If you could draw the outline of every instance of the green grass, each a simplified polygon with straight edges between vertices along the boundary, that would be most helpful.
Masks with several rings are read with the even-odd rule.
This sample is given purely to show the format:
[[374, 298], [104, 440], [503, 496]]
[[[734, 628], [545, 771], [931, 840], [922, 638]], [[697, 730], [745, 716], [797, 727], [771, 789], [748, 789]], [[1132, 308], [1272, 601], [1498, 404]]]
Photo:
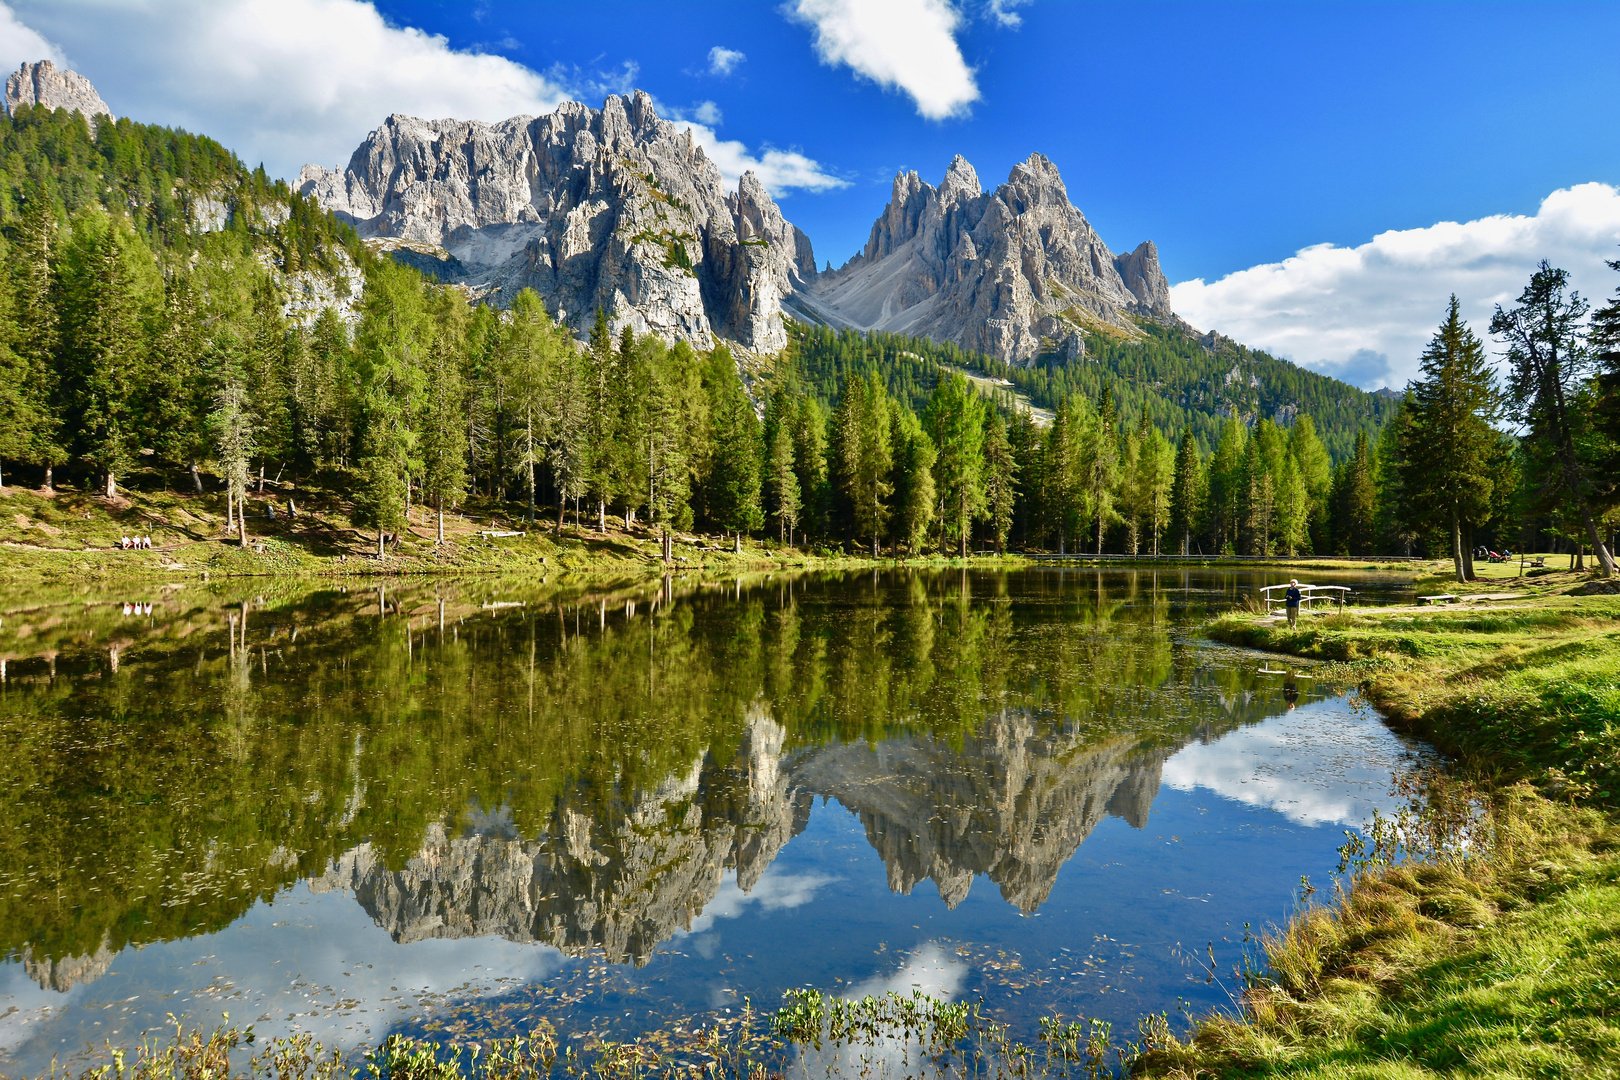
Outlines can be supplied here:
[[[1236, 1014], [1205, 1020], [1189, 1042], [1154, 1052], [1138, 1071], [1162, 1077], [1620, 1077], [1620, 826], [1613, 808], [1620, 803], [1620, 597], [1566, 595], [1583, 577], [1556, 570], [1514, 583], [1523, 597], [1500, 604], [1477, 599], [1501, 585], [1487, 581], [1449, 588], [1476, 601], [1453, 607], [1363, 609], [1303, 618], [1297, 627], [1252, 614], [1231, 614], [1211, 624], [1210, 635], [1228, 643], [1336, 663], [1360, 680], [1364, 692], [1392, 722], [1427, 738], [1455, 759], [1448, 778], [1437, 778], [1416, 816], [1374, 827], [1374, 854], [1331, 904], [1305, 909], [1265, 944], [1265, 967], [1250, 982]], [[1392, 837], [1406, 837], [1409, 849], [1396, 858]]]
[[1163, 1077], [1603, 1077], [1620, 1075], [1620, 855], [1620, 830], [1607, 815], [1551, 802], [1522, 787], [1497, 790], [1486, 813], [1472, 821], [1472, 848], [1432, 853], [1421, 861], [1365, 868], [1333, 905], [1310, 908], [1265, 943], [1266, 971], [1251, 978], [1239, 1014], [1207, 1020], [1189, 1041], [1158, 1049], [1139, 1064], [1139, 1073]]

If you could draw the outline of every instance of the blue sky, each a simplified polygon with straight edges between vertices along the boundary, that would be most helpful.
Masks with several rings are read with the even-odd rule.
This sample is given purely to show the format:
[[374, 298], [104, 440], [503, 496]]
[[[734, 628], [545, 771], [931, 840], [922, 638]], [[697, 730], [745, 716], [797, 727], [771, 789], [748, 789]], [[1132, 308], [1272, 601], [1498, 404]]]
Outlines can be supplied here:
[[1602, 262], [1620, 255], [1620, 4], [1111, 3], [1070, 0], [788, 0], [784, 3], [526, 3], [504, 0], [0, 0], [0, 63], [50, 56], [90, 77], [117, 114], [204, 131], [289, 179], [305, 161], [337, 166], [388, 112], [492, 120], [637, 87], [652, 93], [665, 113], [692, 124], [726, 174], [753, 165], [825, 260], [840, 264], [861, 247], [901, 168], [937, 182], [954, 153], [964, 154], [991, 187], [1034, 150], [1058, 164], [1073, 200], [1116, 252], [1155, 240], [1179, 311], [1192, 322], [1370, 387], [1403, 383], [1454, 290], [1481, 331], [1494, 304], [1511, 301], [1540, 257], [1568, 267], [1586, 293], [1606, 297], [1620, 281]]
[[[770, 3], [615, 3], [534, 4], [487, 0], [483, 3], [385, 2], [379, 7], [395, 21], [444, 33], [455, 47], [493, 50], [543, 72], [559, 64], [591, 74], [637, 68], [636, 85], [676, 107], [714, 101], [724, 118], [716, 130], [727, 139], [796, 147], [852, 186], [783, 200], [790, 219], [810, 233], [820, 258], [839, 264], [863, 244], [897, 169], [912, 169], [936, 183], [954, 153], [964, 153], [989, 185], [1034, 150], [1048, 155], [1061, 169], [1072, 198], [1116, 251], [1154, 238], [1169, 278], [1212, 277], [1286, 256], [1311, 243], [1360, 243], [1377, 232], [1507, 212], [1531, 213], [1551, 190], [1586, 181], [1620, 182], [1620, 5], [1111, 3], [1040, 0], [1011, 9], [1022, 25], [1004, 27], [986, 4], [964, 4], [957, 42], [981, 94], [957, 117], [927, 120], [909, 95], [817, 61], [810, 29]], [[716, 45], [746, 54], [728, 77], [708, 74], [708, 53]]]

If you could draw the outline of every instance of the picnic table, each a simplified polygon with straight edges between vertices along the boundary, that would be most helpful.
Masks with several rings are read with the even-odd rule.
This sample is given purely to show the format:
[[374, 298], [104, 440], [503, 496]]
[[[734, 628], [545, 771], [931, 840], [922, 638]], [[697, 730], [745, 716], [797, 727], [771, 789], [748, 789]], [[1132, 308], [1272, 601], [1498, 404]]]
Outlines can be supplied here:
[[[1345, 598], [1351, 589], [1346, 586], [1300, 584], [1298, 587], [1301, 593], [1301, 607], [1308, 610], [1311, 603], [1319, 601], [1335, 602], [1342, 611]], [[1286, 606], [1286, 592], [1290, 586], [1286, 584], [1262, 587], [1262, 592], [1267, 608], [1268, 616], [1274, 606]]]

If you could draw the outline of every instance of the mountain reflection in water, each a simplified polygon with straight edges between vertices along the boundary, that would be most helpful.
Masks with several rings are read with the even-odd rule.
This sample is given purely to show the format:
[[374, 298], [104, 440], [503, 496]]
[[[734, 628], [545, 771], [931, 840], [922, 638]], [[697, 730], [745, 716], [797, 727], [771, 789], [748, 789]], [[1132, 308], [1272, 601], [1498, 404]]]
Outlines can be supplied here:
[[[302, 878], [313, 895], [345, 890], [396, 943], [492, 936], [640, 965], [699, 920], [726, 887], [749, 893], [810, 820], [818, 796], [852, 814], [898, 895], [931, 881], [948, 911], [960, 906], [981, 874], [1017, 912], [1038, 913], [1081, 844], [1110, 816], [1142, 829], [1171, 756], [1292, 708], [1278, 681], [1177, 630], [1261, 578], [1234, 574], [1045, 572], [833, 575], [593, 586], [448, 583], [240, 596], [190, 589], [154, 594], [154, 613], [129, 618], [115, 601], [38, 598], [7, 605], [0, 642], [6, 680], [0, 698], [0, 948], [40, 987], [63, 993], [106, 974], [124, 948], [218, 932]], [[1183, 763], [1174, 786], [1188, 791], [1200, 781]]]

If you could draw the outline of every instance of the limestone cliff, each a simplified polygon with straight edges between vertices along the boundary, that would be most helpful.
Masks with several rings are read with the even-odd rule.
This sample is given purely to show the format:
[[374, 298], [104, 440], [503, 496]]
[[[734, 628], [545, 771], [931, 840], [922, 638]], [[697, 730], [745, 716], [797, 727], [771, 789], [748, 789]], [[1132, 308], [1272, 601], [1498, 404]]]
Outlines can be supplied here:
[[745, 173], [736, 192], [726, 192], [721, 173], [688, 132], [657, 116], [650, 96], [639, 91], [630, 97], [608, 96], [600, 110], [569, 102], [543, 117], [518, 116], [496, 124], [392, 115], [361, 144], [343, 170], [306, 165], [297, 186], [382, 248], [405, 248], [401, 257], [450, 280], [489, 287], [500, 302], [531, 286], [544, 298], [550, 311], [585, 332], [599, 306], [617, 329], [623, 326], [707, 348], [719, 337], [760, 353], [780, 350], [786, 343], [781, 300], [815, 275], [809, 239], [789, 224], [757, 178]]
[[937, 189], [911, 171], [895, 177], [891, 200], [873, 226], [865, 249], [840, 269], [816, 277], [789, 304], [802, 317], [841, 326], [916, 334], [1020, 363], [1048, 349], [1071, 357], [1083, 353], [1083, 335], [1091, 330], [1135, 336], [1137, 318], [1171, 320], [1168, 286], [1151, 241], [1116, 258], [1071, 201], [1056, 167], [1041, 154], [1031, 154], [995, 191], [985, 193], [971, 164], [957, 155]]
[[113, 114], [88, 79], [76, 72], [59, 70], [49, 59], [31, 63], [24, 63], [7, 77], [4, 101], [5, 115], [13, 115], [22, 105], [41, 105], [49, 109], [63, 108], [81, 112], [94, 125], [98, 116], [114, 119]]

